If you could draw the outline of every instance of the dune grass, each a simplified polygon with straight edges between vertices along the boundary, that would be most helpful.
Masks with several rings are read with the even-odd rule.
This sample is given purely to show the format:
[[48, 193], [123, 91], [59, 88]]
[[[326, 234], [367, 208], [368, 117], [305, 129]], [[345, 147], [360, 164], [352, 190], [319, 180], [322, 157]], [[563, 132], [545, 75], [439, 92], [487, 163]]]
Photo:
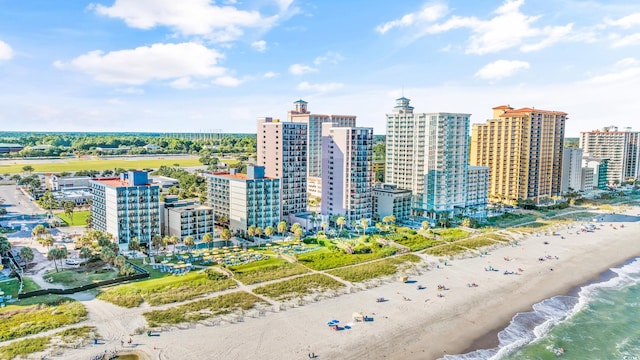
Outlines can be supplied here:
[[23, 306], [14, 306], [3, 308], [0, 314], [0, 341], [5, 341], [39, 333], [60, 327], [64, 325], [73, 324], [85, 319], [87, 314], [85, 307], [79, 302], [73, 301], [67, 298], [58, 297], [57, 301], [52, 300], [47, 304], [41, 304], [27, 307]]
[[48, 348], [54, 339], [58, 339], [64, 343], [73, 343], [79, 340], [82, 341], [91, 338], [95, 333], [95, 329], [88, 326], [82, 326], [84, 327], [70, 328], [56, 333], [51, 336], [47, 336], [35, 337], [16, 341], [4, 346], [0, 347], [0, 360], [8, 360], [16, 358], [21, 358], [27, 355], [43, 351]]
[[291, 263], [283, 259], [273, 258], [273, 257], [266, 260], [254, 262], [238, 266], [228, 267], [234, 274], [235, 279], [245, 284], [253, 284], [282, 278], [305, 273], [309, 271], [308, 269], [301, 265]]
[[408, 254], [359, 265], [332, 270], [328, 272], [330, 274], [351, 282], [360, 282], [384, 276], [392, 275], [398, 272], [402, 267], [408, 263], [416, 263], [422, 260], [419, 256], [412, 254]]
[[497, 244], [497, 242], [491, 239], [483, 237], [474, 237], [474, 238], [462, 240], [455, 243], [455, 245], [463, 247], [470, 249], [476, 249]]
[[170, 276], [149, 280], [114, 286], [109, 288], [103, 288], [101, 293], [97, 297], [103, 300], [108, 301], [117, 305], [130, 308], [139, 306], [144, 300], [153, 306], [189, 300], [201, 295], [212, 292], [220, 291], [236, 287], [237, 283], [231, 279], [227, 278], [221, 279], [210, 279], [205, 272], [192, 272], [185, 275], [179, 276]]
[[265, 303], [258, 297], [245, 291], [240, 291], [222, 295], [211, 298], [204, 299], [173, 307], [163, 310], [158, 310], [144, 313], [143, 315], [146, 319], [151, 327], [154, 327], [167, 324], [176, 324], [188, 322], [198, 321], [229, 313], [238, 310], [248, 310], [260, 303]]
[[321, 292], [332, 289], [336, 289], [344, 286], [345, 285], [323, 274], [312, 274], [278, 282], [262, 286], [254, 289], [253, 291], [257, 294], [263, 295], [279, 301], [293, 299], [291, 298], [300, 297], [316, 292]]
[[347, 254], [338, 249], [330, 250], [326, 248], [309, 253], [301, 254], [297, 256], [299, 262], [315, 270], [323, 270], [332, 269], [345, 266], [357, 264], [394, 255], [397, 251], [396, 247], [386, 246], [381, 246], [378, 244], [370, 244], [371, 252], [358, 254]]
[[450, 256], [458, 254], [468, 250], [453, 243], [451, 244], [448, 244], [434, 247], [432, 248], [426, 249], [423, 253], [435, 256]]
[[440, 236], [440, 239], [446, 242], [451, 242], [459, 240], [464, 239], [470, 236], [470, 233], [464, 230], [456, 228], [449, 228], [445, 229], [435, 229], [431, 231]]

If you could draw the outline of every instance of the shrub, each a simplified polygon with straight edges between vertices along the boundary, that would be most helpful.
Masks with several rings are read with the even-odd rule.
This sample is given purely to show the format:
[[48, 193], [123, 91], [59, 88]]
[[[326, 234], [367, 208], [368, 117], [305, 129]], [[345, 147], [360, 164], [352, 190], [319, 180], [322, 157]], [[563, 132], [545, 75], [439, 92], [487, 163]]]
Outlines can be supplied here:
[[303, 296], [317, 291], [320, 292], [332, 289], [336, 289], [345, 285], [323, 274], [312, 274], [270, 284], [260, 287], [254, 289], [254, 293], [267, 296], [275, 300], [281, 301]]
[[360, 282], [383, 276], [391, 275], [397, 273], [401, 267], [401, 265], [411, 262], [415, 263], [421, 261], [420, 257], [413, 254], [408, 254], [400, 256], [370, 263], [337, 269], [329, 271], [329, 273], [351, 282]]

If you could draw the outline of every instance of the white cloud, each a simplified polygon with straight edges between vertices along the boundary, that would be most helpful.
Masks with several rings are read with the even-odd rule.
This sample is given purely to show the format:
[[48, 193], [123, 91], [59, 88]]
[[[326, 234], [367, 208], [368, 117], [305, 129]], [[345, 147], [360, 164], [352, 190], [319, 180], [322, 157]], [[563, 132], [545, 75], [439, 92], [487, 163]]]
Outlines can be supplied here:
[[345, 84], [333, 82], [329, 83], [324, 83], [312, 84], [303, 80], [296, 88], [298, 90], [308, 90], [320, 92], [327, 92], [335, 90], [342, 88]]
[[177, 44], [156, 44], [128, 50], [122, 50], [105, 53], [99, 50], [90, 52], [73, 59], [67, 64], [58, 61], [53, 64], [57, 67], [78, 69], [89, 74], [99, 81], [107, 83], [116, 83], [138, 85], [154, 80], [168, 80], [180, 78], [187, 76], [208, 77], [216, 77], [224, 75], [226, 69], [215, 65], [223, 56], [215, 50], [206, 48], [202, 45], [194, 43], [181, 43]]
[[493, 80], [498, 80], [504, 78], [509, 77], [521, 70], [529, 69], [530, 65], [528, 62], [515, 60], [497, 60], [486, 65], [476, 72], [475, 76], [482, 79]]
[[521, 51], [534, 51], [539, 50], [561, 41], [586, 41], [583, 36], [574, 34], [572, 23], [558, 26], [537, 27], [533, 24], [542, 17], [523, 14], [520, 9], [525, 0], [507, 0], [494, 11], [494, 16], [487, 20], [481, 20], [476, 17], [452, 16], [443, 22], [435, 24], [415, 21], [416, 14], [408, 14], [392, 26], [387, 23], [377, 29], [383, 33], [396, 26], [413, 26], [411, 33], [413, 38], [419, 38], [427, 35], [441, 33], [456, 29], [466, 28], [471, 31], [465, 51], [468, 54], [474, 54], [481, 55], [495, 52], [519, 46]]
[[447, 5], [441, 4], [432, 4], [424, 7], [418, 12], [407, 14], [398, 19], [393, 20], [377, 26], [376, 31], [383, 34], [396, 27], [406, 27], [436, 21], [443, 17], [448, 11]]
[[243, 83], [245, 81], [231, 76], [223, 76], [214, 80], [213, 83], [217, 85], [228, 87], [236, 87]]
[[194, 89], [200, 87], [199, 85], [193, 82], [192, 78], [188, 76], [184, 76], [172, 81], [170, 85], [174, 88], [179, 89]]
[[13, 51], [11, 47], [6, 43], [1, 40], [0, 41], [0, 61], [7, 60], [11, 59], [13, 56]]
[[252, 42], [251, 46], [256, 50], [259, 52], [262, 52], [266, 51], [267, 46], [266, 41], [262, 40], [258, 40], [260, 41], [256, 41]]
[[324, 55], [316, 57], [313, 62], [316, 66], [318, 66], [326, 62], [333, 64], [336, 64], [341, 61], [345, 58], [340, 54], [336, 52], [329, 51]]
[[640, 26], [640, 12], [628, 15], [616, 20], [613, 20], [609, 18], [605, 18], [605, 24], [612, 26], [620, 27], [626, 29], [636, 26]]
[[125, 88], [117, 89], [118, 92], [126, 94], [130, 94], [139, 95], [144, 94], [144, 90], [139, 88], [131, 87], [127, 87]]
[[269, 71], [263, 74], [264, 79], [265, 78], [273, 78], [278, 76], [279, 74], [275, 72]]
[[630, 35], [622, 36], [615, 34], [614, 34], [609, 37], [613, 40], [611, 46], [615, 48], [629, 46], [633, 45], [640, 44], [640, 33], [635, 33]]
[[640, 63], [637, 59], [630, 57], [629, 57], [621, 59], [614, 64], [614, 67], [619, 68], [625, 68], [637, 65]]
[[118, 98], [111, 98], [113, 99], [108, 99], [107, 102], [110, 105], [118, 105], [116, 106], [124, 105], [127, 103]]
[[317, 69], [306, 65], [300, 64], [294, 64], [289, 67], [289, 72], [293, 75], [302, 75], [306, 73], [315, 72], [317, 71]]
[[629, 67], [620, 71], [614, 72], [609, 73], [592, 77], [586, 80], [585, 83], [590, 84], [597, 84], [597, 85], [621, 83], [640, 79], [640, 66], [634, 67]]
[[[121, 19], [130, 27], [142, 29], [151, 29], [158, 26], [165, 26], [182, 35], [197, 35], [204, 36], [213, 41], [226, 42], [235, 40], [244, 34], [243, 28], [271, 28], [284, 14], [277, 14], [270, 16], [263, 16], [258, 10], [244, 10], [234, 7], [235, 3], [229, 3], [223, 6], [216, 6], [212, 0], [116, 0], [112, 6], [105, 6], [101, 4], [92, 4], [88, 7], [100, 15]], [[278, 2], [280, 13], [288, 12], [291, 2], [282, 0]]]

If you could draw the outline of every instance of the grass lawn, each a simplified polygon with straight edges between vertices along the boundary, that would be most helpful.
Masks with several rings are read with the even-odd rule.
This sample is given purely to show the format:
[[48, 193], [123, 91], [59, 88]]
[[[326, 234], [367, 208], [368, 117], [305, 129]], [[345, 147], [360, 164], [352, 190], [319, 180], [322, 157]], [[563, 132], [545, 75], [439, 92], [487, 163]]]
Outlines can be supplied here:
[[72, 219], [64, 213], [64, 210], [59, 212], [55, 212], [54, 214], [64, 221], [67, 225], [72, 226], [85, 226], [87, 223], [87, 219], [90, 215], [90, 211], [74, 211]]
[[125, 307], [138, 307], [144, 300], [153, 305], [158, 305], [184, 301], [191, 299], [204, 294], [228, 289], [236, 287], [237, 283], [233, 280], [229, 278], [210, 280], [205, 272], [190, 272], [185, 275], [179, 276], [167, 276], [159, 278], [142, 280], [135, 282], [101, 289], [101, 293], [97, 298]]
[[171, 167], [178, 163], [180, 167], [201, 166], [198, 157], [188, 158], [181, 157], [177, 158], [166, 157], [168, 158], [136, 159], [101, 159], [97, 158], [85, 159], [75, 159], [53, 160], [49, 163], [17, 164], [0, 165], [0, 173], [5, 174], [23, 173], [22, 168], [26, 165], [31, 165], [34, 169], [33, 173], [45, 173], [50, 172], [54, 173], [67, 172], [75, 172], [81, 170], [95, 170], [100, 171], [109, 169], [112, 170], [116, 168], [131, 169], [158, 168], [163, 165]]
[[220, 162], [227, 164], [228, 168], [233, 168], [238, 166], [239, 164], [240, 166], [241, 161], [236, 159], [221, 159]]
[[409, 247], [411, 251], [418, 251], [427, 248], [439, 245], [443, 243], [443, 241], [430, 238], [424, 236], [419, 234], [415, 235], [408, 234], [404, 235], [396, 234], [400, 235], [390, 239], [396, 243], [405, 246]]
[[66, 287], [75, 287], [84, 285], [104, 280], [113, 279], [118, 276], [116, 269], [102, 272], [88, 271], [77, 271], [74, 269], [68, 269], [57, 272], [54, 270], [50, 271], [44, 276], [45, 280], [50, 278], [52, 283], [58, 283]]
[[151, 311], [143, 314], [151, 327], [159, 326], [165, 324], [176, 324], [202, 320], [229, 313], [238, 310], [248, 310], [252, 308], [256, 305], [265, 302], [256, 296], [247, 292], [239, 291], [193, 302], [177, 306], [164, 310]]
[[[7, 295], [11, 295], [15, 299], [17, 299], [20, 284], [17, 278], [13, 278], [5, 281], [0, 282], [0, 289]], [[23, 277], [23, 284], [24, 282], [23, 292], [33, 291], [41, 288], [37, 285], [34, 281], [27, 277]]]
[[[52, 298], [36, 297], [39, 301], [37, 305], [27, 306], [21, 300], [20, 305], [12, 305], [1, 308], [0, 313], [0, 341], [4, 341], [18, 338], [58, 328], [64, 325], [73, 324], [85, 319], [87, 314], [85, 307], [79, 302], [61, 297]], [[48, 303], [43, 301], [50, 299]]]
[[253, 291], [258, 294], [266, 296], [279, 301], [286, 300], [310, 294], [314, 292], [321, 292], [332, 289], [336, 289], [344, 286], [344, 284], [322, 274], [313, 274], [310, 275], [299, 277], [270, 284], [256, 288]]
[[403, 264], [420, 262], [421, 258], [413, 253], [399, 256], [369, 263], [337, 269], [329, 271], [329, 273], [351, 282], [361, 282], [372, 279], [397, 273], [401, 269]]
[[254, 262], [238, 266], [228, 267], [234, 274], [234, 278], [245, 284], [253, 284], [271, 280], [283, 278], [308, 272], [308, 269], [301, 265], [291, 263], [283, 259], [272, 257], [266, 260]]

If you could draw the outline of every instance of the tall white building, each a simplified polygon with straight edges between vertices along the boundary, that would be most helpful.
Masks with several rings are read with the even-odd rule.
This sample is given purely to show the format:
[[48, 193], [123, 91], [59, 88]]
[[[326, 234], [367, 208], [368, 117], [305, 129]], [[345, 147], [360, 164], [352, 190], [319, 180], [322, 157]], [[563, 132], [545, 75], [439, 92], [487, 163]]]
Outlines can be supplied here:
[[113, 235], [119, 245], [124, 247], [134, 238], [142, 245], [150, 243], [152, 236], [161, 233], [159, 197], [159, 186], [150, 183], [146, 172], [138, 171], [128, 171], [130, 172], [121, 174], [120, 178], [110, 178], [91, 180], [90, 183], [92, 195], [91, 210], [92, 219], [91, 228]]
[[322, 197], [321, 214], [325, 216], [344, 216], [348, 222], [372, 218], [372, 199], [373, 177], [372, 165], [373, 153], [373, 129], [357, 127], [333, 127], [333, 123], [324, 124], [323, 130], [322, 147], [323, 151], [322, 158], [323, 165], [322, 174]]
[[268, 117], [257, 119], [257, 165], [265, 166], [265, 177], [280, 178], [282, 203], [282, 216], [304, 212], [307, 207], [307, 123], [283, 122]]
[[588, 156], [597, 158], [608, 159], [607, 180], [608, 184], [619, 184], [630, 178], [638, 178], [640, 175], [640, 132], [631, 131], [631, 128], [625, 128], [620, 132], [616, 126], [610, 126], [597, 130], [580, 133], [580, 141], [579, 146], [584, 152], [584, 156]]
[[466, 209], [465, 215], [473, 217], [485, 217], [487, 212], [488, 203], [489, 173], [490, 169], [485, 166], [468, 166], [467, 196]]
[[322, 135], [323, 124], [329, 123], [337, 127], [356, 127], [356, 116], [348, 115], [336, 115], [314, 114], [310, 113], [308, 109], [308, 103], [301, 99], [294, 102], [294, 109], [288, 112], [288, 121], [307, 124], [307, 171], [308, 183], [313, 184], [308, 189], [317, 191], [309, 193], [314, 196], [321, 196], [322, 189], [322, 183], [321, 179], [322, 173]]
[[419, 212], [456, 212], [466, 206], [467, 194], [468, 144], [470, 114], [452, 113], [414, 113], [409, 99], [401, 97], [397, 100], [392, 114], [387, 114], [386, 145], [385, 182], [394, 184], [401, 188], [411, 190], [415, 198], [414, 209]]
[[582, 169], [582, 164], [583, 150], [578, 148], [565, 148], [563, 150], [563, 157], [561, 181], [561, 189], [562, 193], [566, 193], [570, 188], [577, 191], [584, 187], [582, 181], [583, 174]]

